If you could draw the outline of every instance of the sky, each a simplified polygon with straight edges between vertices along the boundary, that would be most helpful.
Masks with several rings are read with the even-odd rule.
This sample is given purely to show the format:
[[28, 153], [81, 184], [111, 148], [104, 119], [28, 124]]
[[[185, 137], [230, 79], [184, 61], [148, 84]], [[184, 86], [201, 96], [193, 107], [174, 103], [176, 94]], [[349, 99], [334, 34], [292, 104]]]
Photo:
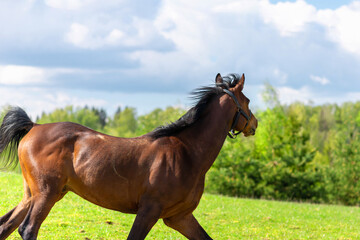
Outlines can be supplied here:
[[212, 85], [217, 74], [244, 73], [246, 78], [244, 92], [251, 100], [251, 108], [256, 109], [264, 107], [261, 96], [266, 81], [277, 89], [281, 103], [288, 104], [297, 101], [314, 104], [336, 103], [340, 104], [347, 101], [360, 101], [360, 1], [333, 0], [321, 1], [298, 0], [294, 1], [258, 0], [177, 0], [146, 0], [19, 0], [15, 1], [0, 1], [0, 106], [15, 105], [23, 107], [33, 119], [42, 113], [71, 104], [75, 106], [93, 106], [106, 109], [111, 116], [118, 107], [135, 107], [139, 115], [147, 113], [158, 107], [175, 106], [189, 107], [191, 103], [188, 93], [198, 87]]

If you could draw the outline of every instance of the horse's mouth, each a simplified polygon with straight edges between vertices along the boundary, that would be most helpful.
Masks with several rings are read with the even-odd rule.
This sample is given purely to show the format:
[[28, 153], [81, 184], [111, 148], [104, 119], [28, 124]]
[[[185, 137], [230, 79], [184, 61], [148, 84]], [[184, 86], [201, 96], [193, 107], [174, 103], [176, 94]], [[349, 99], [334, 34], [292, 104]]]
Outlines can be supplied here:
[[249, 131], [245, 132], [244, 131], [244, 136], [247, 137], [255, 135], [256, 129], [255, 128], [251, 128]]

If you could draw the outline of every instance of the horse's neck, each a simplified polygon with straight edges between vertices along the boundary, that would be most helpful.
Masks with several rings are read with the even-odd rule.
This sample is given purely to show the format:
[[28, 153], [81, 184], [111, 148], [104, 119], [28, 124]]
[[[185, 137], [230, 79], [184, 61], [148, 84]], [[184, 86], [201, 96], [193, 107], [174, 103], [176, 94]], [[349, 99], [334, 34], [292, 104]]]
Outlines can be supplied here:
[[218, 155], [222, 147], [225, 140], [234, 116], [234, 106], [229, 103], [229, 99], [221, 98], [221, 101], [217, 100], [212, 102], [207, 110], [208, 112], [192, 126], [187, 129], [180, 135], [183, 139], [188, 148], [195, 156], [193, 160], [200, 173], [205, 174], [209, 169]]

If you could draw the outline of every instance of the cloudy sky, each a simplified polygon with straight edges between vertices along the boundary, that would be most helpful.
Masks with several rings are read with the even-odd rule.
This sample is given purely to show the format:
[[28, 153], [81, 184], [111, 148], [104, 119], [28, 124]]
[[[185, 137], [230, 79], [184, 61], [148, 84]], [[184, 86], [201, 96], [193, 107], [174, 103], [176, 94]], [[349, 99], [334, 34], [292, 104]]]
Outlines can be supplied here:
[[188, 93], [196, 87], [211, 84], [218, 72], [224, 75], [231, 72], [246, 73], [245, 93], [252, 101], [253, 109], [263, 106], [260, 94], [265, 81], [277, 88], [282, 104], [296, 101], [311, 102], [318, 104], [360, 100], [360, 1], [332, 0], [323, 1], [227, 0], [145, 0], [18, 0], [13, 1], [0, 1], [0, 105], [18, 105], [26, 109], [34, 119], [38, 114], [71, 104], [104, 107], [111, 115], [119, 105], [136, 107], [139, 114], [147, 113], [157, 107], [165, 107], [169, 105], [189, 105]]

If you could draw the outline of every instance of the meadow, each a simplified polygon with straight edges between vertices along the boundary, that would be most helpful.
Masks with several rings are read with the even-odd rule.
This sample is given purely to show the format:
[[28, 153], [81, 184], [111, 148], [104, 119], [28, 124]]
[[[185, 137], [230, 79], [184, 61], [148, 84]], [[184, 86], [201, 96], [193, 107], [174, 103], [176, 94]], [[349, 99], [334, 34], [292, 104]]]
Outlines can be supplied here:
[[[245, 199], [204, 194], [199, 206], [194, 214], [202, 225], [213, 239], [360, 239], [360, 214], [359, 207], [355, 207], [274, 201]], [[40, 229], [39, 239], [126, 239], [135, 216], [121, 213], [101, 208], [86, 201], [72, 193], [68, 193], [52, 210]], [[14, 207], [22, 198], [22, 176], [16, 173], [0, 172], [0, 212], [1, 216]], [[182, 235], [167, 227], [160, 219], [146, 239], [185, 239]], [[8, 239], [21, 239], [16, 230]]]

